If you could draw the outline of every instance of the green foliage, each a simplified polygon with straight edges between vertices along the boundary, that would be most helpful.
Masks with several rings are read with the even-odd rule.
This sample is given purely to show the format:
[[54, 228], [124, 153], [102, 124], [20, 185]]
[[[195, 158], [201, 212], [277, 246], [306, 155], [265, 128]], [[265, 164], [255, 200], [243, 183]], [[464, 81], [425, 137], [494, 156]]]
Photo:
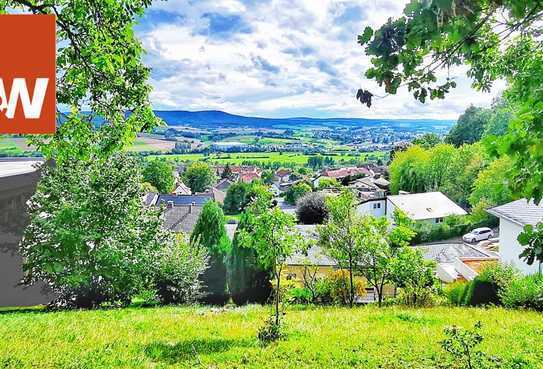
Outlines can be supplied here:
[[448, 366], [454, 368], [479, 369], [503, 368], [502, 363], [500, 359], [489, 355], [479, 349], [478, 346], [482, 343], [483, 339], [481, 332], [481, 323], [477, 321], [473, 330], [469, 330], [456, 326], [446, 327], [444, 331], [446, 337], [441, 343], [442, 348], [450, 355]]
[[210, 165], [204, 162], [193, 162], [186, 170], [183, 174], [182, 178], [186, 185], [190, 188], [193, 193], [203, 192], [213, 185], [216, 181], [216, 177], [213, 170]]
[[295, 219], [292, 215], [282, 212], [278, 207], [274, 207], [263, 210], [249, 208], [249, 220], [251, 228], [251, 232], [245, 232], [241, 233], [241, 237], [242, 243], [248, 247], [252, 248], [256, 251], [257, 259], [261, 266], [266, 269], [271, 269], [276, 283], [275, 290], [275, 324], [280, 324], [279, 313], [279, 306], [281, 299], [281, 286], [280, 286], [282, 271], [286, 259], [299, 248], [303, 247], [303, 239], [294, 227], [295, 223]]
[[244, 208], [247, 204], [247, 195], [250, 189], [251, 185], [243, 182], [236, 182], [229, 187], [224, 201], [223, 208], [226, 214], [239, 214]]
[[424, 259], [421, 251], [408, 247], [402, 247], [391, 261], [391, 275], [390, 280], [396, 284], [396, 286], [401, 288], [401, 294], [403, 302], [410, 306], [428, 306], [433, 304], [433, 297], [435, 294], [435, 286], [437, 282], [435, 276], [435, 263]]
[[202, 211], [190, 237], [191, 242], [205, 249], [209, 256], [209, 266], [201, 276], [201, 280], [204, 286], [204, 295], [202, 300], [207, 303], [220, 305], [226, 303], [228, 298], [227, 289], [227, 272], [225, 262], [225, 258], [230, 250], [230, 242], [227, 236], [225, 228], [225, 220], [223, 212], [219, 205], [213, 201], [209, 201], [204, 204]]
[[257, 337], [261, 345], [266, 346], [274, 342], [279, 340], [285, 336], [283, 329], [280, 323], [275, 320], [273, 316], [270, 316], [266, 321], [264, 325], [259, 328], [258, 332]]
[[271, 277], [271, 271], [267, 268], [263, 268], [258, 261], [258, 256], [256, 250], [245, 244], [243, 240], [247, 233], [253, 232], [252, 223], [252, 216], [266, 210], [270, 205], [271, 199], [271, 195], [264, 186], [253, 184], [248, 196], [250, 203], [252, 214], [247, 211], [242, 213], [227, 260], [227, 265], [228, 287], [234, 303], [240, 305], [250, 302], [266, 303], [271, 292], [271, 286], [269, 281]]
[[323, 177], [319, 179], [318, 186], [318, 190], [331, 189], [337, 189], [341, 188], [341, 184], [338, 182], [336, 178], [328, 177]]
[[427, 149], [431, 148], [443, 142], [442, 141], [441, 139], [437, 134], [433, 133], [426, 133], [421, 136], [414, 139], [412, 142], [413, 145], [417, 145]]
[[401, 190], [417, 193], [425, 191], [427, 181], [425, 168], [426, 164], [429, 160], [429, 155], [427, 150], [415, 145], [408, 148], [404, 151], [397, 151], [389, 167], [390, 177], [390, 188], [392, 193], [397, 193]]
[[538, 223], [536, 227], [529, 224], [524, 226], [523, 232], [519, 234], [518, 238], [517, 238], [520, 245], [524, 246], [524, 249], [518, 257], [522, 259], [529, 265], [533, 265], [535, 261], [539, 266], [539, 275], [542, 271], [543, 257], [543, 223]]
[[328, 210], [326, 206], [324, 194], [317, 192], [311, 192], [306, 194], [297, 201], [296, 206], [296, 213], [298, 221], [303, 224], [322, 224], [325, 220], [328, 214]]
[[304, 182], [300, 182], [295, 184], [288, 189], [285, 194], [285, 202], [286, 202], [293, 205], [302, 197], [306, 194], [312, 191], [312, 189], [310, 185]]
[[512, 163], [510, 159], [505, 156], [494, 161], [485, 169], [480, 172], [473, 185], [473, 190], [469, 198], [469, 201], [472, 206], [475, 206], [483, 200], [488, 207], [501, 205], [511, 201], [513, 197], [511, 190], [510, 177], [509, 173]]
[[468, 284], [462, 281], [460, 282], [454, 282], [448, 285], [445, 290], [448, 299], [450, 304], [457, 306], [463, 306], [463, 298]]
[[500, 298], [504, 305], [509, 308], [520, 308], [533, 309], [537, 311], [543, 311], [543, 277], [540, 275], [528, 275], [514, 280], [500, 292]]
[[207, 266], [208, 255], [205, 249], [189, 243], [185, 236], [179, 234], [172, 242], [168, 242], [159, 252], [154, 262], [155, 266], [155, 271], [153, 275], [153, 288], [160, 302], [164, 304], [174, 304], [188, 303], [194, 301], [201, 296], [202, 288], [200, 277]]
[[[386, 93], [395, 94], [400, 86], [406, 86], [417, 100], [425, 102], [428, 97], [432, 99], [443, 98], [456, 84], [451, 78], [438, 80], [438, 70], [464, 64], [469, 67], [467, 74], [472, 78], [474, 87], [489, 92], [493, 82], [500, 79], [507, 80], [508, 87], [504, 94], [507, 105], [512, 107], [509, 126], [505, 135], [488, 141], [495, 155], [508, 155], [513, 163], [512, 170], [514, 191], [519, 197], [534, 198], [538, 203], [543, 196], [543, 153], [538, 148], [543, 137], [543, 128], [541, 110], [543, 75], [543, 47], [540, 41], [539, 29], [543, 13], [543, 4], [539, 1], [513, 1], [465, 2], [460, 5], [455, 1], [411, 1], [404, 9], [404, 17], [395, 20], [390, 19], [377, 30], [368, 31], [359, 37], [359, 43], [366, 46], [365, 53], [371, 57], [372, 67], [365, 71], [366, 77], [375, 80], [381, 87], [384, 83]], [[482, 133], [477, 118], [474, 129], [463, 129], [454, 138], [454, 143], [470, 142]], [[357, 96], [364, 104], [371, 106], [373, 93], [360, 89]]]
[[142, 172], [144, 181], [149, 183], [156, 188], [158, 192], [163, 193], [171, 193], [174, 189], [175, 180], [173, 172], [174, 169], [172, 164], [169, 161], [156, 159], [152, 160], [146, 161]]
[[169, 235], [162, 231], [158, 210], [144, 207], [141, 200], [141, 174], [135, 160], [124, 154], [118, 154], [105, 161], [99, 160], [59, 162], [54, 166], [44, 164], [41, 168], [42, 178], [29, 203], [30, 223], [26, 229], [21, 245], [21, 252], [24, 258], [25, 283], [29, 284], [44, 280], [59, 296], [56, 302], [59, 306], [94, 307], [106, 302], [128, 302], [138, 289], [146, 284], [153, 272], [150, 266], [160, 248], [169, 241]]
[[472, 105], [459, 117], [457, 122], [449, 132], [445, 139], [446, 142], [458, 147], [464, 144], [471, 144], [479, 141], [482, 137], [486, 126], [490, 118], [490, 112], [488, 109], [476, 107]]
[[[147, 82], [149, 71], [141, 62], [143, 51], [141, 43], [136, 39], [133, 28], [136, 19], [143, 15], [144, 10], [152, 3], [148, 0], [129, 0], [122, 2], [111, 1], [96, 7], [77, 1], [67, 0], [51, 2], [41, 2], [17, 0], [5, 0], [0, 2], [0, 13], [8, 12], [42, 14], [52, 14], [56, 16], [57, 34], [57, 43], [63, 46], [57, 49], [57, 69], [59, 73], [56, 86], [57, 103], [70, 108], [71, 114], [63, 117], [59, 112], [57, 121], [63, 123], [52, 138], [48, 136], [33, 136], [31, 142], [48, 158], [54, 158], [56, 162], [88, 158], [89, 153], [106, 158], [123, 148], [127, 147], [134, 141], [137, 132], [154, 128], [159, 124], [152, 111], [148, 96], [151, 89]], [[99, 144], [95, 146], [89, 144], [86, 136], [79, 128], [91, 125], [93, 116], [101, 117], [104, 123], [98, 130]], [[87, 110], [91, 110], [94, 114], [85, 114], [81, 112], [83, 107]]]

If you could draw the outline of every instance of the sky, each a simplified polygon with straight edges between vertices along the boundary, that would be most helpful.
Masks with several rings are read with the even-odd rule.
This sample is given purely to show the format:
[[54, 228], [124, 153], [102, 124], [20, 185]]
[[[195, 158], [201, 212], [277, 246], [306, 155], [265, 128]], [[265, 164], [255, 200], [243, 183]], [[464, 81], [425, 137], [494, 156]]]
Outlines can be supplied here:
[[422, 104], [416, 101], [405, 88], [396, 95], [374, 100], [372, 108], [363, 107], [355, 98], [358, 88], [363, 87], [378, 94], [383, 94], [383, 90], [362, 75], [371, 64], [362, 47], [357, 44], [356, 38], [366, 26], [378, 27], [390, 17], [397, 17], [401, 15], [405, 2], [401, 0], [269, 0], [172, 0], [154, 2], [136, 27], [137, 34], [147, 51], [143, 62], [152, 69], [150, 81], [154, 88], [151, 97], [153, 108], [161, 110], [221, 110], [235, 114], [265, 117], [311, 117], [416, 118], [455, 119], [471, 104], [488, 107], [492, 100], [504, 87], [503, 83], [494, 86], [492, 94], [474, 91], [463, 67], [443, 73], [455, 78], [458, 86], [446, 99]]

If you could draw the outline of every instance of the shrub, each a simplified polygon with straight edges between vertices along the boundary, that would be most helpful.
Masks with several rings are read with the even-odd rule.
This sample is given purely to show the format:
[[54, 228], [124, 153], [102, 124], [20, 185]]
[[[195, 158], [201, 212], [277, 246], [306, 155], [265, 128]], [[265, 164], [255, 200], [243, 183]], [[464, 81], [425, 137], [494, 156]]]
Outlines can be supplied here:
[[328, 211], [325, 202], [325, 198], [323, 194], [318, 192], [313, 193], [308, 193], [299, 199], [296, 204], [297, 206], [296, 211], [297, 217], [300, 222], [304, 224], [322, 224], [328, 215]]
[[309, 304], [313, 302], [312, 295], [311, 291], [308, 289], [304, 287], [294, 287], [287, 292], [285, 297], [287, 302], [293, 304]]
[[282, 330], [281, 324], [277, 324], [274, 316], [270, 316], [263, 326], [259, 328], [257, 337], [262, 346], [266, 346], [273, 342], [274, 342], [284, 337], [284, 334]]
[[[347, 270], [338, 270], [316, 282], [316, 296], [317, 302], [324, 304], [329, 304], [333, 303], [336, 304], [349, 305], [349, 275]], [[364, 280], [360, 278], [354, 278], [355, 295], [360, 296], [364, 296], [366, 293], [366, 284]]]
[[158, 299], [164, 304], [192, 302], [200, 296], [202, 287], [199, 278], [205, 269], [207, 261], [206, 249], [189, 244], [182, 235], [178, 235], [175, 242], [171, 242], [163, 248], [155, 262], [155, 268], [154, 285]]
[[524, 308], [533, 309], [539, 311], [543, 311], [543, 276], [539, 275], [531, 275], [513, 280], [509, 285], [500, 292], [501, 301], [506, 307], [513, 308]]
[[285, 194], [285, 202], [286, 202], [293, 205], [303, 196], [307, 193], [308, 193], [312, 191], [312, 187], [308, 184], [304, 182], [300, 182], [295, 184], [288, 189]]
[[463, 299], [464, 293], [467, 287], [467, 283], [463, 282], [454, 282], [449, 285], [446, 288], [445, 292], [447, 296], [449, 301], [452, 305], [456, 305], [459, 306], [463, 304]]
[[491, 282], [483, 280], [480, 276], [476, 276], [466, 287], [466, 290], [463, 299], [462, 304], [468, 306], [489, 305], [487, 304], [500, 305], [500, 300], [498, 296], [498, 290], [496, 285]]

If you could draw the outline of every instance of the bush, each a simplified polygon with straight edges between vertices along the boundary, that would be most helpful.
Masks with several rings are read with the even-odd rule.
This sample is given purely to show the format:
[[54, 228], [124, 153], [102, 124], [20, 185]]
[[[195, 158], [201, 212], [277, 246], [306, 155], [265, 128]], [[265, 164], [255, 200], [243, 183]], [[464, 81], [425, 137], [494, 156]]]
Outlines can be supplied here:
[[280, 323], [276, 323], [274, 316], [270, 316], [263, 326], [259, 328], [257, 337], [262, 346], [266, 346], [273, 342], [274, 342], [284, 337], [284, 333], [282, 332], [282, 328]]
[[[330, 303], [346, 305], [349, 304], [349, 296], [350, 290], [349, 273], [345, 270], [337, 270], [328, 276], [318, 281], [316, 285], [316, 296], [317, 302], [324, 304], [332, 304]], [[363, 296], [367, 293], [365, 289], [366, 285], [364, 280], [360, 278], [354, 278], [355, 295], [359, 296]]]
[[502, 303], [507, 307], [512, 308], [524, 308], [533, 309], [539, 311], [543, 311], [543, 276], [539, 275], [531, 275], [513, 280], [508, 286], [501, 291], [500, 295]]
[[509, 286], [514, 280], [518, 278], [518, 272], [514, 267], [498, 263], [494, 263], [485, 266], [481, 271], [478, 276], [467, 285], [464, 294], [461, 304], [468, 306], [489, 305], [487, 304], [499, 305], [503, 305], [499, 293]]
[[287, 292], [285, 296], [285, 300], [289, 303], [294, 304], [309, 304], [313, 302], [311, 291], [307, 288], [303, 287], [294, 287]]
[[325, 198], [323, 194], [317, 192], [315, 193], [308, 193], [298, 200], [297, 205], [296, 213], [299, 221], [304, 224], [322, 224], [328, 215], [328, 211], [325, 202]]
[[461, 306], [463, 303], [463, 299], [465, 291], [467, 287], [467, 283], [463, 282], [454, 282], [449, 285], [446, 288], [445, 292], [448, 298], [449, 302], [453, 305]]
[[176, 303], [184, 303], [193, 301], [200, 297], [202, 287], [199, 278], [205, 269], [207, 261], [207, 255], [205, 249], [200, 247], [195, 247], [187, 242], [187, 241], [182, 235], [178, 235], [175, 242], [171, 242], [162, 249], [159, 256], [156, 260], [154, 282], [157, 297], [161, 303], [165, 304]]
[[312, 191], [312, 187], [308, 184], [304, 182], [300, 182], [295, 184], [288, 189], [285, 194], [285, 202], [286, 202], [293, 205], [303, 196], [307, 193], [311, 192]]

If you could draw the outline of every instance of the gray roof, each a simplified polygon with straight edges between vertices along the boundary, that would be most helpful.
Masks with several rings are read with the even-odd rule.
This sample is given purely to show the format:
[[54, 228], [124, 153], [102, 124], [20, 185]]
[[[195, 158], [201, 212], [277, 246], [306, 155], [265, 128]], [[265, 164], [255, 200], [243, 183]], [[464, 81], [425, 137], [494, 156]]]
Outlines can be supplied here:
[[535, 226], [535, 225], [543, 220], [543, 204], [537, 205], [531, 200], [529, 202], [525, 199], [521, 199], [503, 205], [488, 209], [487, 212], [500, 218], [504, 218], [522, 226], [530, 224]]
[[163, 215], [164, 219], [163, 225], [165, 229], [178, 233], [182, 232], [187, 234], [191, 233], [195, 226], [202, 210], [202, 206], [192, 206], [190, 205], [186, 206], [180, 205], [182, 206], [174, 206], [170, 208], [166, 208]]
[[0, 161], [0, 177], [7, 177], [19, 175], [34, 172], [37, 170], [37, 166], [43, 162], [43, 160], [36, 159], [26, 160], [22, 160], [11, 159]]
[[208, 201], [212, 199], [212, 194], [208, 193], [207, 194], [193, 195], [178, 195], [160, 194], [156, 203], [159, 205], [162, 204], [166, 204], [171, 201], [175, 206], [182, 205], [188, 205], [192, 204], [197, 205], [203, 205]]
[[442, 193], [440, 192], [428, 192], [424, 193], [405, 194], [389, 196], [387, 197], [389, 201], [405, 213], [411, 220], [421, 220], [439, 218], [455, 215], [467, 215], [466, 211], [459, 206]]
[[333, 267], [337, 265], [336, 261], [325, 254], [323, 250], [317, 245], [314, 245], [308, 249], [306, 253], [298, 252], [290, 256], [286, 261], [286, 265], [305, 265], [306, 263], [317, 266], [329, 266]]
[[494, 259], [495, 256], [482, 250], [470, 245], [462, 244], [445, 243], [443, 244], [431, 244], [416, 246], [417, 248], [421, 250], [425, 259], [435, 261], [439, 263], [451, 263], [457, 258], [483, 259], [488, 258]]
[[150, 193], [146, 193], [143, 198], [144, 205], [147, 206], [155, 205], [158, 198], [158, 194], [157, 193], [149, 192]]

